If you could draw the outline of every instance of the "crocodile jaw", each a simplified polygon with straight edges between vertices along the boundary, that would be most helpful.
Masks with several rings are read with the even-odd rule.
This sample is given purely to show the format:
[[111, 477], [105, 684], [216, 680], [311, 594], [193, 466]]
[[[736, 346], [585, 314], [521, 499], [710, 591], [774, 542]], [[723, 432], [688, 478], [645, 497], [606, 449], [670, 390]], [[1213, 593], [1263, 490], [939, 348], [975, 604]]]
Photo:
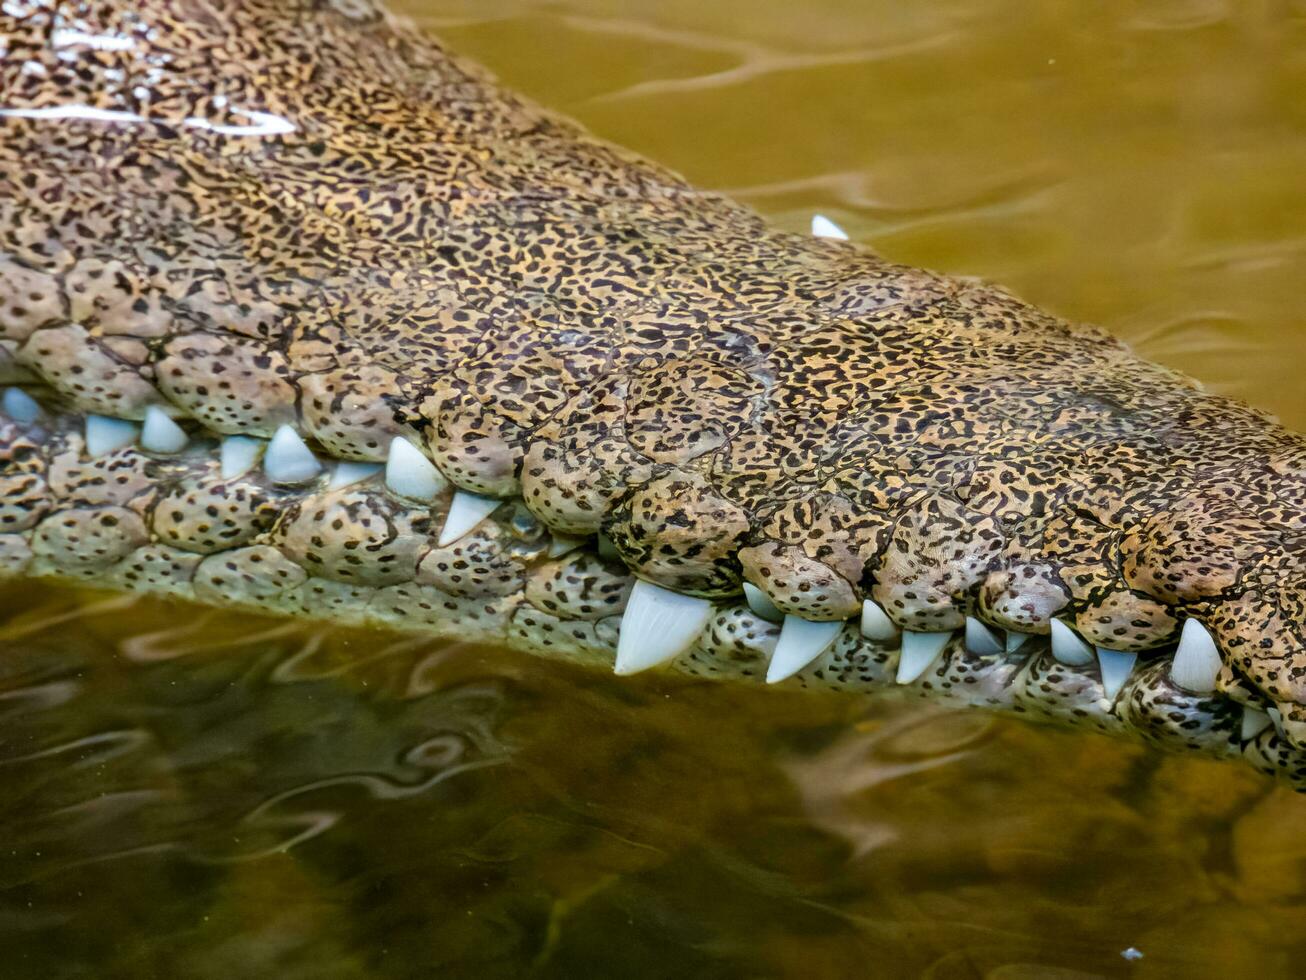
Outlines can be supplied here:
[[[716, 634], [744, 615], [754, 651], [725, 646], [741, 664], [763, 652], [772, 681], [809, 682], [842, 656], [886, 666], [889, 681], [941, 696], [959, 686], [1036, 699], [1018, 710], [1093, 718], [1103, 728], [1158, 704], [1228, 752], [1264, 740], [1268, 768], [1299, 771], [1306, 721], [1302, 535], [1306, 450], [1302, 439], [1133, 355], [1098, 331], [1057, 321], [994, 289], [890, 265], [840, 239], [780, 235], [751, 214], [539, 111], [377, 11], [238, 7], [191, 19], [186, 5], [149, 2], [97, 8], [84, 34], [122, 42], [100, 47], [57, 44], [39, 11], [5, 22], [9, 46], [0, 152], [0, 332], [11, 366], [41, 380], [38, 417], [15, 395], [5, 444], [11, 568], [146, 587], [187, 588], [205, 601], [278, 605], [286, 588], [316, 590], [288, 612], [433, 626], [451, 622], [537, 650], [611, 651], [616, 625], [585, 610], [552, 624], [530, 590], [550, 551], [603, 532], [603, 547], [576, 553], [645, 581], [636, 611], [652, 633], [623, 641], [630, 666], [705, 657], [728, 674]], [[499, 527], [510, 508], [550, 530], [544, 556], [497, 541], [443, 562], [464, 528]], [[969, 620], [1009, 633], [998, 652], [977, 628], [969, 652], [949, 637]], [[785, 622], [779, 630], [739, 603], [747, 582]], [[1196, 632], [1173, 669], [1165, 658], [1196, 622], [1221, 663]], [[686, 623], [708, 609], [697, 647], [685, 648]], [[1227, 721], [1236, 704], [1253, 706], [1249, 726]], [[523, 639], [509, 627], [519, 612], [533, 618]]]
[[190, 432], [185, 446], [165, 452], [145, 448], [146, 431], [134, 425], [118, 426], [130, 441], [93, 453], [86, 433], [102, 423], [29, 405], [11, 394], [6, 406], [21, 416], [0, 424], [0, 438], [10, 465], [0, 517], [0, 568], [5, 573], [77, 581], [262, 612], [500, 643], [528, 653], [629, 673], [660, 667], [699, 677], [870, 694], [891, 691], [1146, 740], [1160, 748], [1194, 750], [1300, 779], [1300, 756], [1260, 701], [1239, 702], [1216, 690], [1224, 665], [1210, 635], [1193, 619], [1180, 643], [1121, 666], [1106, 650], [1094, 650], [1060, 621], [1051, 637], [998, 631], [971, 616], [961, 631], [925, 633], [901, 630], [872, 599], [849, 621], [814, 622], [783, 613], [753, 586], [740, 596], [714, 600], [688, 597], [638, 579], [604, 544], [552, 534], [520, 500], [487, 501], [455, 488], [398, 444], [385, 467], [329, 459], [290, 431], [276, 444]]

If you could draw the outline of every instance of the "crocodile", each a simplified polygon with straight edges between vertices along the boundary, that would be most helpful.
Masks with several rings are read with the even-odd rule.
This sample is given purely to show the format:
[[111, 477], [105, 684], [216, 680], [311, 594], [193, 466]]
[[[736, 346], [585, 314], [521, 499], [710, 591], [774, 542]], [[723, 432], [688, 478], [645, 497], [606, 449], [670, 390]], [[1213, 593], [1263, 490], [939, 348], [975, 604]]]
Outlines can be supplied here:
[[1137, 356], [1105, 332], [1039, 311], [999, 287], [890, 263], [820, 221], [813, 235], [790, 233], [526, 100], [370, 0], [11, 0], [0, 8], [0, 487], [0, 565], [4, 575], [56, 579], [288, 615], [469, 638], [630, 674], [659, 667], [719, 679], [871, 694], [892, 691], [1141, 739], [1158, 748], [1240, 760], [1306, 789], [1306, 440], [1261, 413]]

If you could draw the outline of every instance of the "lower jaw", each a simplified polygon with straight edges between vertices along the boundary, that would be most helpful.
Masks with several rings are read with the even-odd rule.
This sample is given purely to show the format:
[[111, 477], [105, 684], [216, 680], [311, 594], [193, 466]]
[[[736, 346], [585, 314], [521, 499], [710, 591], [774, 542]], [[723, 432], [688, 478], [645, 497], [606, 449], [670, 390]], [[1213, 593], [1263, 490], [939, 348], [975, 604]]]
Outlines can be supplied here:
[[[1222, 694], [1195, 695], [1172, 683], [1169, 653], [1146, 654], [1123, 682], [1117, 677], [1109, 693], [1097, 662], [1076, 666], [1058, 661], [1046, 637], [1031, 636], [1017, 647], [968, 640], [968, 634], [893, 634], [882, 627], [869, 638], [856, 623], [832, 624], [821, 632], [822, 651], [780, 671], [782, 628], [742, 600], [711, 604], [705, 624], [666, 666], [683, 674], [712, 679], [781, 683], [860, 694], [891, 692], [1139, 739], [1161, 748], [1245, 761], [1306, 791], [1306, 751], [1291, 745], [1268, 714]], [[157, 530], [111, 564], [76, 568], [30, 547], [40, 527], [34, 525], [23, 534], [0, 533], [0, 573], [57, 579], [347, 625], [361, 625], [500, 644], [522, 652], [625, 673], [618, 650], [622, 619], [611, 590], [584, 618], [562, 618], [531, 601], [529, 585], [518, 585], [489, 594], [453, 594], [421, 581], [422, 560], [413, 579], [368, 584], [317, 575], [290, 562], [264, 535], [246, 538], [240, 548], [199, 553], [162, 542]], [[152, 481], [175, 488], [231, 484], [217, 473], [218, 445], [208, 439], [163, 457], [126, 444], [99, 458], [88, 458], [74, 417], [62, 416], [27, 430], [48, 462], [71, 457], [81, 469], [120, 480], [91, 480], [78, 486], [96, 499], [46, 498], [50, 520], [62, 518], [61, 508], [143, 515], [153, 521], [166, 491], [138, 488]], [[310, 479], [287, 487], [259, 476], [247, 484], [286, 514], [297, 505], [300, 517], [365, 488], [371, 513], [386, 525], [418, 515], [447, 532], [454, 493], [448, 486], [419, 504], [393, 492], [384, 473], [343, 463], [333, 469], [316, 464]], [[560, 566], [581, 557], [595, 563], [594, 545], [545, 537], [534, 544], [532, 574], [559, 581]], [[609, 561], [606, 577], [629, 591], [629, 573]], [[410, 538], [428, 534], [414, 523]], [[808, 654], [814, 652], [810, 635], [803, 640]]]
[[[1107, 696], [1096, 665], [1074, 666], [1057, 662], [1046, 637], [1034, 636], [1017, 651], [982, 654], [968, 649], [962, 632], [955, 633], [919, 676], [907, 683], [900, 682], [901, 644], [866, 639], [854, 623], [847, 623], [825, 652], [782, 684], [816, 690], [915, 697], [942, 704], [979, 709], [1041, 723], [1139, 739], [1163, 751], [1190, 752], [1213, 758], [1243, 761], [1306, 792], [1306, 753], [1292, 746], [1268, 717], [1254, 707], [1245, 707], [1221, 694], [1195, 695], [1178, 688], [1169, 678], [1169, 657], [1159, 656], [1140, 665], [1113, 699]], [[450, 595], [432, 587], [411, 583], [372, 588], [311, 577], [282, 593], [258, 597], [234, 595], [221, 605], [277, 615], [501, 645], [526, 654], [612, 672], [618, 654], [619, 616], [597, 621], [560, 619], [536, 608], [519, 595], [471, 599]], [[696, 678], [766, 684], [768, 665], [780, 629], [741, 604], [716, 606], [699, 642], [664, 666], [672, 671]], [[192, 601], [200, 600], [188, 581], [157, 578], [147, 582], [112, 575], [95, 579], [94, 584]], [[87, 584], [53, 569], [31, 569], [38, 577]]]

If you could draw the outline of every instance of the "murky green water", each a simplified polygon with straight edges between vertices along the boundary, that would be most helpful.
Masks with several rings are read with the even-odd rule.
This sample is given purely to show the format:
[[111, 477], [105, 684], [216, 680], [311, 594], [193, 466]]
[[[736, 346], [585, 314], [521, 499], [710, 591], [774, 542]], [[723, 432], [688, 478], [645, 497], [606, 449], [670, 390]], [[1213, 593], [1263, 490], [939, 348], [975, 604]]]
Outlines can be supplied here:
[[[11, 585], [0, 597], [0, 977], [206, 978], [531, 977], [1290, 977], [1306, 964], [1306, 801], [1236, 767], [1151, 755], [1136, 746], [893, 702], [867, 703], [658, 678], [617, 680], [519, 656], [54, 589]], [[1306, 426], [1306, 304], [1306, 3], [1010, 3], [996, 2], [538, 2], [411, 0], [410, 9], [519, 88], [712, 187], [726, 188], [796, 229], [818, 208], [892, 258], [996, 279], [1061, 314], [1106, 324], [1142, 350]]]

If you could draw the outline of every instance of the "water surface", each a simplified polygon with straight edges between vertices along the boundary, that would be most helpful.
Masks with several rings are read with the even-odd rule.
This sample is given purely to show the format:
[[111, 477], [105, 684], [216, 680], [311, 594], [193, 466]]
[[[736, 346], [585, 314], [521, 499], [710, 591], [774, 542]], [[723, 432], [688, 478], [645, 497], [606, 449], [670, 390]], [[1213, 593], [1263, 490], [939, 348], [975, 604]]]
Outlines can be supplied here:
[[[620, 680], [506, 653], [26, 584], [0, 590], [0, 976], [145, 978], [670, 977], [1290, 977], [1306, 962], [1306, 800], [1237, 767], [1151, 754], [1137, 746], [891, 700], [868, 702], [653, 677]], [[1286, 2], [1051, 3], [720, 0], [658, 3], [410, 0], [406, 9], [533, 97], [798, 229], [819, 209], [891, 258], [996, 280], [1064, 316], [1102, 323], [1152, 356], [1306, 427], [1302, 285], [1306, 262], [1306, 4]]]

